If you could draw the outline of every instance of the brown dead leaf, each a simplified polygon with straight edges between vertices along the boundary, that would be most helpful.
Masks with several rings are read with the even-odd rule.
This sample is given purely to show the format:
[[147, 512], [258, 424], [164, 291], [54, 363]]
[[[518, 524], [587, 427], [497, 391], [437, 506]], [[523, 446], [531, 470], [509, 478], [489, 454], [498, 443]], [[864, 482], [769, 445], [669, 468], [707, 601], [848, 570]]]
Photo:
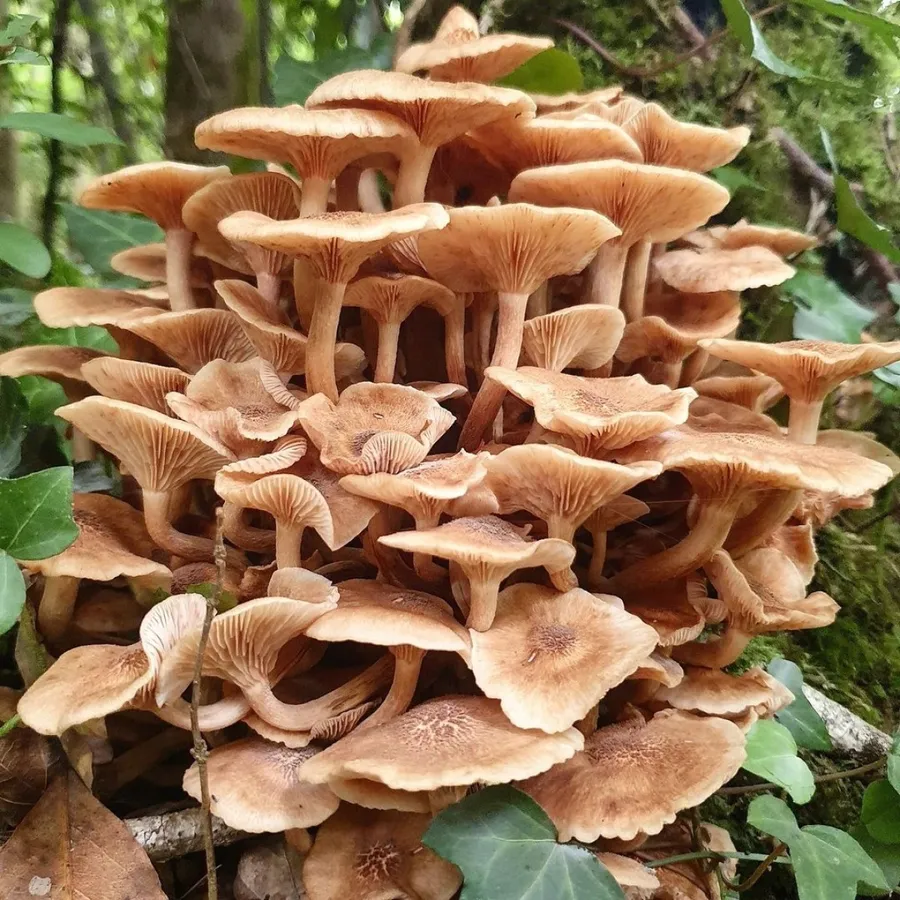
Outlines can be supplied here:
[[234, 900], [306, 900], [307, 896], [302, 884], [302, 869], [303, 857], [279, 836], [256, 844], [248, 848], [241, 856], [233, 886]]
[[69, 772], [57, 777], [0, 851], [0, 897], [4, 900], [32, 900], [37, 897], [53, 900], [166, 900], [153, 866], [125, 825], [93, 797], [76, 774]]

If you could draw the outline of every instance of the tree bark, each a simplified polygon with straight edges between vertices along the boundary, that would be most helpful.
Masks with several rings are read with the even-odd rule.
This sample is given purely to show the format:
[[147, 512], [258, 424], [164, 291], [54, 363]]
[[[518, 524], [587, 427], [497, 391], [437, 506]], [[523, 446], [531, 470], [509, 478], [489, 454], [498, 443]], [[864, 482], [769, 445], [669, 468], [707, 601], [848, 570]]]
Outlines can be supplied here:
[[271, 44], [272, 21], [271, 0], [258, 0], [257, 6], [258, 28], [257, 36], [260, 65], [259, 76], [259, 98], [262, 105], [269, 106], [274, 104], [274, 96], [271, 81], [269, 61], [269, 52]]
[[208, 163], [218, 161], [218, 155], [196, 149], [193, 137], [196, 125], [213, 114], [233, 106], [238, 85], [238, 59], [243, 46], [245, 24], [240, 0], [167, 0], [169, 21], [168, 34], [168, 53], [166, 71], [164, 153], [170, 158], [193, 163]]
[[890, 736], [879, 730], [809, 685], [804, 685], [803, 691], [807, 699], [825, 723], [830, 738], [835, 749], [843, 752], [852, 757], [865, 759], [874, 758], [887, 753], [891, 743]]

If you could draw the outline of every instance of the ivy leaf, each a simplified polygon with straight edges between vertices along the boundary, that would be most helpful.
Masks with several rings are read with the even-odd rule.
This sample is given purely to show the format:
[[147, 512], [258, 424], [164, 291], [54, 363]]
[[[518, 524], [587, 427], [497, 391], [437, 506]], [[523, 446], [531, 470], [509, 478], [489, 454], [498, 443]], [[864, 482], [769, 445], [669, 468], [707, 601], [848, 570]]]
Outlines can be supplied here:
[[21, 376], [17, 381], [28, 403], [29, 419], [32, 424], [38, 425], [62, 421], [55, 418], [55, 410], [68, 402], [63, 389], [58, 383], [39, 376]]
[[787, 804], [773, 795], [764, 795], [753, 799], [748, 810], [747, 822], [755, 828], [778, 839], [788, 846], [800, 900], [853, 900], [857, 895], [857, 885], [861, 883], [879, 890], [887, 890], [888, 886], [882, 871], [855, 839], [845, 832], [827, 826], [815, 825], [806, 826], [801, 829]]
[[900, 793], [900, 729], [894, 734], [891, 747], [888, 754], [887, 763], [887, 778], [894, 790]]
[[121, 496], [122, 485], [119, 473], [107, 458], [74, 463], [74, 471], [73, 488], [76, 493], [105, 493], [115, 496]]
[[15, 288], [2, 288], [0, 292], [0, 326], [7, 327], [20, 325], [28, 319], [35, 315], [33, 304], [33, 294], [26, 290]]
[[728, 27], [744, 48], [755, 59], [768, 69], [776, 74], [793, 78], [807, 78], [810, 74], [778, 58], [767, 44], [761, 31], [741, 0], [721, 0], [721, 5], [726, 17]]
[[767, 667], [767, 671], [792, 692], [795, 698], [791, 704], [778, 712], [775, 717], [777, 721], [788, 729], [799, 746], [810, 750], [831, 751], [833, 746], [824, 722], [809, 702], [803, 692], [803, 673], [796, 664], [783, 658], [778, 658], [771, 661]]
[[887, 844], [900, 844], [900, 796], [887, 780], [879, 780], [868, 785], [864, 793], [861, 814], [861, 821], [870, 835], [879, 842]]
[[744, 188], [760, 192], [767, 192], [767, 188], [734, 166], [726, 165], [713, 170], [709, 173], [719, 184], [728, 189], [732, 196], [739, 190]]
[[26, 590], [24, 580], [16, 561], [4, 551], [0, 550], [0, 635], [4, 634], [12, 628], [17, 621], [25, 602], [26, 596]]
[[497, 82], [500, 85], [534, 93], [555, 95], [580, 91], [584, 84], [581, 68], [576, 58], [563, 50], [555, 48], [548, 48], [530, 59], [514, 71]]
[[51, 265], [51, 258], [47, 249], [40, 240], [20, 225], [8, 222], [0, 222], [0, 261], [31, 278], [42, 278], [49, 272]]
[[218, 613], [224, 612], [233, 608], [238, 605], [238, 598], [232, 592], [224, 591], [219, 592], [217, 585], [211, 582], [202, 582], [194, 584], [188, 585], [184, 593], [197, 593], [207, 599], [212, 599], [218, 594], [216, 606]]
[[15, 47], [10, 53], [0, 60], [0, 65], [17, 64], [43, 66], [49, 66], [49, 60], [45, 57], [32, 50], [22, 47]]
[[509, 786], [495, 786], [476, 793], [439, 813], [424, 836], [423, 843], [461, 869], [465, 879], [460, 900], [585, 900], [624, 900], [622, 889], [592, 853], [579, 847], [558, 843], [555, 828], [545, 812], [531, 798]]
[[887, 19], [860, 8], [851, 6], [842, 0], [793, 0], [827, 15], [831, 15], [861, 26], [877, 34], [886, 39], [891, 47], [896, 50], [895, 40], [900, 36], [900, 25]]
[[22, 14], [11, 16], [8, 22], [0, 31], [0, 45], [7, 45], [12, 43], [17, 39], [26, 36], [31, 30], [35, 24], [39, 21], [39, 17], [32, 15]]
[[18, 130], [37, 134], [43, 137], [75, 146], [87, 147], [103, 145], [117, 145], [122, 143], [118, 137], [101, 127], [81, 122], [63, 114], [40, 112], [12, 112], [0, 117], [0, 129]]
[[788, 792], [794, 802], [802, 804], [808, 802], [816, 791], [812, 773], [806, 763], [797, 756], [797, 745], [793, 737], [786, 727], [772, 720], [760, 720], [751, 727], [746, 740], [746, 758], [742, 768], [776, 784]]
[[0, 376], [0, 478], [8, 477], [20, 463], [22, 444], [26, 434], [28, 413], [27, 402], [17, 382], [12, 378]]
[[0, 479], [0, 547], [15, 559], [26, 560], [42, 559], [58, 554], [72, 543], [79, 534], [72, 516], [73, 471], [71, 467], [60, 466], [15, 479]]
[[[900, 844], [884, 844], [874, 839], [861, 823], [850, 829], [850, 834], [860, 845], [867, 854], [874, 860], [881, 870], [887, 883], [892, 891], [900, 890]], [[864, 896], [882, 896], [889, 892], [864, 883], [860, 885], [859, 893]]]
[[67, 226], [69, 243], [97, 273], [114, 274], [109, 265], [109, 259], [120, 250], [143, 244], [157, 242], [163, 240], [163, 232], [155, 223], [145, 218], [129, 214], [85, 209], [73, 204], [65, 203], [60, 205]]
[[819, 339], [850, 343], [859, 343], [863, 329], [867, 327], [875, 317], [875, 313], [859, 304], [834, 282], [822, 275], [800, 269], [791, 279], [783, 283], [782, 288], [795, 302], [796, 308], [793, 325], [794, 337], [801, 339]]

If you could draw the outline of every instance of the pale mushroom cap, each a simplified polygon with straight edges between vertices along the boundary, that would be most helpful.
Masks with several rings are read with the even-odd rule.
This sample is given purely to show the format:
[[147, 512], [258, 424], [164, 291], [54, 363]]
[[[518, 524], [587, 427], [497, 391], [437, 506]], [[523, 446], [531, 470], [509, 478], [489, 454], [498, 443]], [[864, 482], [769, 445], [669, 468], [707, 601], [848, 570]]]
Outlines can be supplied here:
[[766, 247], [781, 256], [792, 256], [817, 246], [819, 242], [815, 236], [785, 228], [761, 226], [742, 221], [724, 229], [717, 236], [720, 246], [724, 249], [737, 249], [748, 246], [761, 246]]
[[709, 178], [684, 170], [609, 160], [536, 168], [520, 173], [513, 181], [509, 194], [510, 201], [536, 203], [547, 206], [574, 206], [594, 210], [604, 215], [622, 231], [620, 242], [628, 246], [640, 240], [663, 243], [674, 239], [700, 226], [726, 206], [730, 198], [728, 191]]
[[674, 708], [710, 715], [729, 717], [739, 716], [751, 710], [761, 716], [771, 716], [794, 701], [794, 695], [776, 679], [757, 666], [738, 676], [731, 675], [720, 670], [696, 667], [685, 667], [684, 677], [677, 686], [661, 688], [654, 697]]
[[[430, 813], [432, 809], [428, 791], [402, 791], [389, 788], [380, 782], [363, 779], [335, 779], [328, 782], [330, 788], [343, 801], [368, 809], [391, 810], [416, 813]], [[464, 796], [466, 787], [445, 790], [459, 790]]]
[[408, 896], [409, 889], [424, 900], [451, 900], [460, 886], [461, 877], [457, 868], [422, 845], [421, 839], [431, 820], [431, 816], [408, 813], [367, 811], [345, 804], [318, 830], [314, 844], [303, 865], [303, 882], [310, 900], [382, 900], [386, 898]]
[[96, 178], [83, 189], [78, 199], [79, 204], [87, 208], [139, 213], [148, 217], [165, 229], [183, 229], [182, 208], [192, 194], [214, 180], [230, 177], [228, 166], [208, 167], [167, 161], [134, 165]]
[[679, 663], [669, 657], [655, 651], [637, 667], [628, 680], [642, 680], [655, 682], [668, 687], [674, 687], [684, 678], [684, 671]]
[[888, 466], [896, 477], [900, 473], [900, 458], [888, 447], [882, 444], [869, 435], [859, 432], [840, 429], [831, 429], [817, 432], [816, 444], [841, 449], [855, 453]]
[[734, 723], [720, 718], [704, 718], [680, 711], [663, 711], [645, 723], [641, 717], [600, 729], [586, 741], [584, 751], [540, 776], [527, 780], [519, 786], [543, 807], [558, 829], [560, 841], [575, 839], [590, 844], [599, 838], [631, 840], [638, 834], [656, 835], [667, 823], [674, 822], [678, 811], [696, 806], [734, 776], [745, 759], [744, 735]]
[[113, 357], [101, 357], [82, 364], [81, 372], [87, 383], [105, 397], [146, 407], [167, 415], [169, 411], [165, 398], [169, 392], [184, 392], [190, 382], [190, 376], [176, 368], [157, 365]]
[[119, 459], [145, 490], [167, 491], [194, 479], [212, 479], [219, 468], [234, 457], [195, 427], [151, 410], [128, 403], [103, 397], [90, 397], [59, 409], [56, 413]]
[[[113, 255], [109, 261], [110, 267], [115, 271], [132, 278], [153, 283], [164, 283], [166, 279], [166, 263], [167, 249], [165, 243], [159, 242], [129, 247]], [[189, 282], [192, 287], [208, 287], [211, 273], [207, 260], [195, 254], [191, 256], [189, 264]], [[163, 308], [168, 306], [168, 294], [166, 293], [164, 302], [153, 303]], [[216, 183], [227, 183], [232, 179], [219, 179]], [[149, 300], [148, 294], [144, 292], [139, 295]]]
[[458, 304], [456, 297], [448, 288], [429, 279], [413, 275], [396, 276], [370, 276], [356, 280], [349, 285], [344, 300], [344, 305], [364, 309], [380, 324], [403, 322], [419, 305], [431, 306], [442, 316], [448, 315]]
[[614, 378], [587, 378], [552, 372], [532, 367], [522, 367], [517, 370], [489, 367], [485, 373], [487, 377], [500, 383], [516, 396], [534, 407], [536, 420], [544, 428], [567, 435], [590, 437], [601, 446], [613, 449], [626, 446], [687, 420], [689, 405], [696, 395], [691, 388], [673, 390], [661, 385], [651, 385], [640, 375]]
[[706, 293], [717, 291], [742, 291], [747, 289], [780, 284], [794, 275], [796, 271], [771, 250], [760, 246], [747, 246], [740, 249], [720, 249], [696, 251], [692, 249], [674, 250], [665, 253], [654, 261], [656, 270], [665, 282], [681, 292]]
[[[307, 828], [322, 823], [338, 809], [339, 801], [326, 785], [312, 785], [303, 779], [301, 773], [303, 764], [317, 753], [315, 748], [292, 749], [257, 738], [246, 738], [213, 749], [209, 755], [207, 769], [211, 798], [211, 811], [231, 827], [250, 832], [279, 832], [292, 828]], [[196, 799], [200, 798], [199, 774], [196, 763], [185, 773], [183, 784], [185, 792]]]
[[577, 588], [562, 594], [538, 585], [516, 584], [500, 593], [495, 620], [487, 632], [472, 631], [472, 670], [479, 688], [489, 697], [500, 700], [503, 712], [515, 726], [553, 732], [563, 731], [582, 717], [614, 687], [632, 673], [657, 645], [657, 632], [632, 615]]
[[456, 84], [424, 80], [404, 73], [360, 70], [340, 74], [319, 85], [306, 100], [307, 108], [338, 107], [375, 110], [389, 113], [404, 121], [418, 136], [424, 146], [438, 146], [465, 132], [499, 119], [534, 114], [535, 106], [525, 94], [515, 90], [465, 82]]
[[739, 375], [727, 376], [711, 376], [695, 381], [692, 385], [699, 395], [740, 405], [756, 412], [762, 412], [774, 405], [784, 396], [784, 390], [776, 380], [766, 375], [750, 375], [743, 376]]
[[386, 723], [350, 734], [305, 764], [302, 776], [319, 784], [334, 778], [365, 778], [379, 781], [390, 787], [403, 790], [434, 790], [441, 787], [477, 783], [502, 783], [539, 773], [569, 758], [583, 746], [583, 736], [573, 727], [553, 736], [540, 731], [516, 729], [505, 717], [498, 702], [482, 697], [445, 697], [427, 702]]
[[81, 382], [85, 380], [81, 372], [82, 365], [96, 359], [105, 358], [107, 354], [90, 348], [59, 345], [36, 345], [16, 348], [0, 354], [0, 376], [18, 377], [26, 375], [38, 375], [54, 379], [61, 379], [66, 381]]
[[789, 398], [810, 402], [821, 399], [841, 382], [900, 360], [900, 341], [877, 343], [845, 344], [837, 342], [814, 340], [797, 340], [771, 344], [720, 339], [701, 342], [701, 346], [713, 356], [741, 364], [774, 378], [783, 386]]
[[525, 322], [522, 345], [524, 357], [529, 365], [554, 371], [561, 371], [567, 368], [596, 369], [611, 359], [624, 333], [625, 317], [619, 309], [601, 304], [582, 304], [532, 318]]
[[567, 109], [580, 107], [588, 103], [596, 102], [609, 103], [616, 101], [622, 94], [624, 89], [621, 85], [611, 85], [583, 93], [575, 92], [553, 95], [530, 93], [531, 98], [536, 104], [539, 115]]
[[441, 230], [420, 235], [417, 242], [418, 255], [431, 276], [458, 293], [494, 291], [519, 294], [531, 293], [552, 276], [577, 273], [585, 268], [603, 243], [619, 234], [619, 230], [607, 219], [588, 210], [567, 208], [545, 209], [527, 204], [509, 204], [495, 207], [462, 207], [449, 210], [449, 225]]
[[638, 617], [656, 631], [658, 642], [661, 647], [677, 646], [696, 639], [702, 632], [706, 623], [703, 615], [688, 602], [682, 582], [675, 591], [663, 593], [659, 590], [649, 597], [630, 600], [627, 606], [629, 612]]
[[219, 473], [219, 479], [228, 483], [243, 484], [255, 480], [261, 476], [283, 471], [289, 469], [303, 458], [308, 449], [307, 439], [300, 435], [287, 435], [276, 442], [270, 452], [254, 457], [239, 460], [223, 466]]
[[381, 248], [406, 236], [444, 227], [450, 219], [447, 213], [438, 203], [419, 203], [385, 213], [335, 212], [278, 222], [255, 212], [238, 212], [221, 221], [218, 230], [230, 241], [252, 243], [268, 250], [307, 258], [317, 276], [327, 282], [348, 283], [363, 262]]
[[72, 287], [50, 288], [37, 294], [34, 299], [35, 310], [41, 322], [49, 327], [59, 328], [94, 325], [115, 325], [126, 319], [153, 316], [163, 311], [143, 297], [123, 290]]
[[[653, 897], [660, 884], [659, 880], [652, 870], [647, 868], [638, 861], [629, 857], [607, 852], [596, 852], [597, 858], [626, 892], [626, 898], [636, 900]], [[633, 895], [628, 891], [637, 892]]]
[[415, 133], [395, 117], [378, 111], [354, 109], [312, 110], [295, 105], [280, 108], [262, 107], [237, 108], [220, 113], [200, 123], [195, 130], [195, 140], [198, 147], [276, 163], [290, 162], [301, 178], [316, 177], [332, 180], [352, 162], [372, 154], [388, 154], [400, 158], [418, 143]]
[[284, 567], [273, 572], [268, 587], [272, 596], [284, 597], [309, 603], [327, 603], [330, 609], [336, 607], [339, 596], [337, 587], [330, 582], [327, 578], [305, 569], [290, 567]]

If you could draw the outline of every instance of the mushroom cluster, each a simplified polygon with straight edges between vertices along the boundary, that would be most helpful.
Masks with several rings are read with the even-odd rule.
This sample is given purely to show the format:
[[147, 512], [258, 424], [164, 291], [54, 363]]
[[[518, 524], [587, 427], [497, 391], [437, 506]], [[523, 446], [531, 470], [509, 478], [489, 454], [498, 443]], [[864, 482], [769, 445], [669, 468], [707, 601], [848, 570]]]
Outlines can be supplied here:
[[[54, 288], [36, 297], [37, 314], [49, 326], [103, 325], [118, 342], [119, 355], [44, 345], [0, 355], [0, 374], [39, 374], [61, 381], [70, 402], [57, 412], [71, 426], [80, 459], [102, 448], [122, 469], [125, 499], [81, 493], [75, 497], [76, 543], [53, 559], [20, 562], [35, 578], [40, 631], [60, 657], [19, 702], [21, 720], [44, 735], [135, 709], [183, 729], [207, 601], [190, 587], [215, 580], [216, 507], [227, 547], [224, 588], [233, 603], [214, 617], [202, 662], [206, 683], [199, 727], [218, 734], [208, 764], [213, 813], [251, 833], [316, 829], [304, 871], [309, 900], [454, 897], [460, 873], [419, 843], [432, 815], [481, 785], [514, 783], [545, 808], [561, 837], [591, 846], [633, 897], [718, 897], [717, 882], [684, 866], [650, 872], [648, 836], [683, 833], [681, 814], [717, 791], [742, 765], [746, 730], [791, 702], [792, 694], [763, 671], [726, 672], [755, 634], [829, 625], [839, 606], [825, 593], [807, 593], [815, 565], [814, 528], [844, 508], [864, 506], [898, 470], [900, 460], [869, 439], [817, 430], [823, 401], [840, 382], [900, 359], [900, 343], [799, 341], [768, 345], [736, 340], [743, 289], [780, 283], [795, 271], [785, 259], [815, 244], [804, 234], [749, 225], [703, 227], [728, 204], [729, 193], [706, 173], [736, 157], [750, 133], [688, 124], [617, 89], [550, 99], [491, 85], [551, 43], [514, 34], [481, 36], [469, 12], [450, 10], [432, 41], [408, 48], [393, 71], [345, 72], [317, 86], [304, 106], [234, 109], [197, 127], [197, 146], [268, 163], [268, 170], [246, 173], [167, 162], [135, 166], [98, 178], [80, 196], [85, 207], [143, 213], [165, 230], [165, 242], [119, 253], [113, 267], [149, 282], [145, 290]], [[786, 394], [791, 408], [786, 430], [765, 412]], [[186, 793], [200, 797], [194, 766], [183, 776]]]

